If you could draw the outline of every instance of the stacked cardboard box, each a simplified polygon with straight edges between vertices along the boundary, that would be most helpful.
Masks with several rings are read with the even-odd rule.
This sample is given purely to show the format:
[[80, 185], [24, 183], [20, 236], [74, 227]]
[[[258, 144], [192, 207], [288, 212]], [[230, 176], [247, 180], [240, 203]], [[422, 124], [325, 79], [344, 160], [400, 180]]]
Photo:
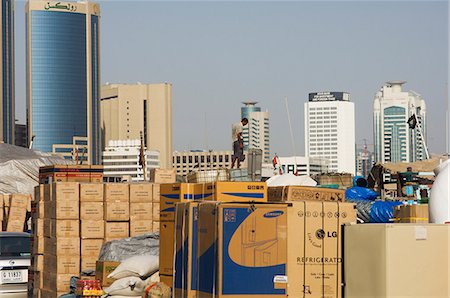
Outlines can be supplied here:
[[216, 182], [202, 184], [186, 183], [161, 184], [160, 199], [160, 215], [161, 219], [160, 228], [160, 272], [161, 280], [164, 280], [167, 285], [173, 285], [173, 280], [174, 244], [175, 226], [179, 229], [183, 224], [184, 219], [181, 215], [177, 217], [175, 215], [175, 207], [177, 203], [208, 200], [227, 202], [237, 201], [244, 202], [254, 201], [257, 202], [267, 202], [267, 187], [265, 182]]
[[35, 188], [34, 198], [31, 204], [31, 231], [34, 233], [31, 241], [31, 251], [32, 255], [31, 262], [31, 267], [29, 271], [28, 286], [28, 296], [35, 297], [42, 297], [39, 290], [43, 288], [43, 277], [42, 273], [44, 266], [44, 191], [44, 185], [40, 185]]
[[130, 202], [129, 191], [129, 184], [107, 183], [104, 186], [104, 209], [105, 231], [105, 240], [108, 241], [129, 237]]
[[101, 183], [103, 179], [103, 166], [99, 165], [53, 165], [51, 166], [40, 167], [39, 172], [39, 183], [48, 184], [54, 182], [88, 182]]
[[31, 196], [24, 194], [17, 194], [7, 195], [9, 194], [1, 195], [0, 193], [0, 209], [1, 213], [0, 218], [2, 222], [2, 231], [15, 232], [20, 232], [27, 231], [28, 227], [27, 222], [28, 214], [31, 210]]
[[81, 271], [92, 269], [95, 269], [100, 250], [105, 238], [104, 223], [104, 215], [103, 184], [91, 183], [80, 183], [80, 216], [81, 260]]
[[[140, 234], [148, 233], [153, 231], [153, 221], [159, 221], [159, 212], [156, 214], [153, 213], [153, 206], [159, 206], [159, 202], [157, 203], [153, 203], [153, 184], [130, 184], [130, 237], [136, 236]], [[159, 211], [160, 208], [155, 209], [155, 211]]]
[[[44, 185], [44, 221], [43, 254], [44, 264], [43, 269], [40, 274], [43, 279], [43, 288], [47, 290], [45, 294], [49, 297], [56, 297], [69, 291], [70, 276], [78, 276], [80, 271], [80, 242], [79, 219], [79, 183], [75, 182], [58, 182], [50, 185]], [[38, 239], [38, 246], [40, 244]]]
[[414, 205], [404, 205], [396, 206], [394, 210], [394, 221], [398, 223], [428, 223], [429, 219], [428, 204], [422, 204], [418, 205], [416, 204]]

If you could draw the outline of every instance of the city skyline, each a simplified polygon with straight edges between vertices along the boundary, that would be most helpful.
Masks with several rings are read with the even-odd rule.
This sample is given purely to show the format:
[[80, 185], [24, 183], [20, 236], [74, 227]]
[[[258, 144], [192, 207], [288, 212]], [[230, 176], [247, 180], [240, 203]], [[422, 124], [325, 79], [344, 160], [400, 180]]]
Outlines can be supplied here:
[[[365, 138], [373, 144], [371, 107], [374, 94], [384, 82], [397, 79], [408, 81], [408, 88], [422, 94], [427, 100], [429, 118], [428, 145], [431, 153], [445, 152], [445, 114], [448, 74], [448, 4], [444, 2], [392, 2], [387, 6], [382, 2], [259, 3], [181, 3], [135, 2], [131, 3], [99, 1], [102, 7], [102, 83], [170, 82], [174, 85], [173, 106], [173, 150], [206, 149], [229, 150], [229, 126], [239, 119], [238, 109], [242, 101], [256, 100], [271, 113], [271, 153], [282, 155], [303, 155], [303, 103], [307, 101], [307, 93], [325, 90], [341, 90], [351, 93], [355, 104], [356, 122], [356, 143], [361, 144]], [[23, 0], [16, 3], [16, 65], [17, 115], [20, 122], [24, 123], [23, 86], [23, 45]], [[284, 97], [288, 97], [294, 133], [294, 149], [291, 144]], [[149, 42], [144, 42], [140, 36], [147, 36]], [[198, 117], [189, 118], [194, 112]]]

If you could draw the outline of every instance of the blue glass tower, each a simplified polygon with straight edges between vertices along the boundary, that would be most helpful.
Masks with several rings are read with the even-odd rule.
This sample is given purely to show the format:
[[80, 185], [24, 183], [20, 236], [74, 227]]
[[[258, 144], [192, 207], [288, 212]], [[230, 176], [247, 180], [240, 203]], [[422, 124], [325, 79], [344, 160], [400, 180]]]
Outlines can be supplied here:
[[0, 52], [1, 56], [0, 65], [1, 69], [0, 80], [0, 141], [7, 143], [14, 144], [14, 127], [15, 123], [14, 92], [14, 4], [13, 0], [2, 0], [0, 10], [1, 36], [1, 48]]
[[100, 155], [99, 110], [99, 9], [97, 4], [89, 2], [51, 2], [30, 0], [27, 4], [27, 98], [29, 137], [34, 136], [33, 148], [40, 151], [49, 152], [55, 152], [55, 148], [66, 148], [67, 156], [75, 156], [75, 143], [87, 150], [86, 154], [88, 163], [95, 164], [99, 162]]

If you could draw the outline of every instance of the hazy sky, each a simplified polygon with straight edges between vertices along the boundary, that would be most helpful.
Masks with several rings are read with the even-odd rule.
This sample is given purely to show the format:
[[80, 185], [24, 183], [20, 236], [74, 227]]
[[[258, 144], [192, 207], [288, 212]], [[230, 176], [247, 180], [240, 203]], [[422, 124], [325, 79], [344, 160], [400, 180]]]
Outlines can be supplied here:
[[[448, 20], [449, 11], [447, 1], [304, 2], [203, 2], [101, 1], [101, 82], [132, 83], [148, 83], [169, 82], [173, 84], [173, 136], [174, 150], [204, 149], [231, 150], [231, 123], [239, 121], [241, 102], [249, 99], [257, 101], [262, 108], [270, 113], [270, 138], [271, 153], [282, 155], [304, 154], [304, 126], [303, 105], [311, 91], [348, 91], [356, 109], [356, 141], [360, 146], [366, 138], [369, 145], [373, 143], [372, 122], [373, 96], [387, 80], [405, 80], [404, 89], [417, 91], [426, 100], [428, 115], [428, 145], [431, 152], [445, 152], [445, 113], [448, 96]], [[24, 1], [16, 1], [16, 114], [21, 123], [25, 123], [25, 58]], [[285, 100], [287, 96], [294, 135], [295, 149], [291, 144]]]

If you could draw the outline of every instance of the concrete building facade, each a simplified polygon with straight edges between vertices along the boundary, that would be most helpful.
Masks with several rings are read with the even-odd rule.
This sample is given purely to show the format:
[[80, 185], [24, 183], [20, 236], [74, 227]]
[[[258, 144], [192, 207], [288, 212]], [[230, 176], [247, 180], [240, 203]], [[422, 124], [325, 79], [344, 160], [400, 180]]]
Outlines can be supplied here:
[[192, 171], [199, 170], [206, 170], [229, 169], [231, 166], [231, 157], [234, 151], [215, 151], [193, 150], [194, 151], [174, 152], [173, 155], [173, 166], [176, 170], [177, 175], [184, 176], [188, 174]]
[[253, 101], [248, 101], [243, 103], [245, 107], [241, 107], [241, 118], [247, 118], [249, 121], [248, 125], [244, 127], [243, 131], [244, 149], [246, 152], [249, 149], [262, 149], [262, 154], [263, 162], [269, 162], [271, 157], [270, 156], [270, 148], [269, 111], [261, 111], [260, 107], [256, 106], [257, 102]]
[[14, 144], [15, 138], [14, 130], [15, 128], [15, 111], [14, 88], [14, 0], [1, 0], [2, 2], [0, 8], [0, 37], [1, 41], [0, 50], [0, 127], [0, 142]]
[[146, 178], [144, 174], [143, 166], [139, 163], [140, 157], [141, 144], [140, 140], [128, 140], [113, 140], [109, 141], [103, 152], [103, 157], [104, 179], [109, 182], [114, 182], [123, 180], [128, 178], [132, 181], [149, 181], [149, 174], [151, 169], [156, 169], [160, 167], [159, 156], [159, 152], [147, 150], [144, 147], [144, 155], [146, 167]]
[[329, 171], [334, 172], [355, 174], [355, 160], [356, 156], [355, 131], [355, 118], [354, 103], [350, 101], [349, 93], [343, 92], [318, 92], [309, 94], [309, 100], [304, 105], [305, 133], [305, 155], [311, 157], [318, 157], [330, 160]]
[[[389, 81], [375, 95], [373, 108], [374, 117], [373, 121], [374, 133], [374, 141], [375, 161], [380, 163], [391, 162], [411, 162], [426, 159], [425, 146], [423, 140], [426, 140], [426, 105], [424, 100], [421, 95], [413, 91], [402, 91], [402, 86], [406, 81]], [[415, 113], [418, 125], [414, 129], [410, 129], [407, 123], [408, 119]]]
[[67, 155], [74, 155], [69, 145], [74, 143], [74, 138], [85, 139], [86, 153], [88, 164], [98, 164], [101, 158], [99, 119], [100, 76], [99, 69], [99, 29], [100, 9], [98, 4], [91, 2], [70, 2], [29, 0], [26, 5], [27, 63], [27, 111], [28, 139], [34, 136], [33, 149], [45, 152], [52, 152], [54, 147], [62, 148], [61, 152]]
[[161, 168], [172, 168], [172, 85], [168, 83], [162, 83], [160, 84], [109, 84], [102, 86], [101, 95], [101, 121], [102, 143], [107, 145], [110, 140], [117, 140], [140, 139], [141, 131], [143, 136], [145, 146], [151, 150], [159, 151], [160, 154]]
[[299, 176], [304, 175], [312, 176], [313, 175], [317, 175], [323, 173], [327, 173], [329, 170], [329, 164], [330, 164], [329, 160], [322, 158], [317, 158], [301, 156], [294, 156], [290, 157], [278, 157], [279, 167], [283, 173], [288, 173], [295, 174]]

